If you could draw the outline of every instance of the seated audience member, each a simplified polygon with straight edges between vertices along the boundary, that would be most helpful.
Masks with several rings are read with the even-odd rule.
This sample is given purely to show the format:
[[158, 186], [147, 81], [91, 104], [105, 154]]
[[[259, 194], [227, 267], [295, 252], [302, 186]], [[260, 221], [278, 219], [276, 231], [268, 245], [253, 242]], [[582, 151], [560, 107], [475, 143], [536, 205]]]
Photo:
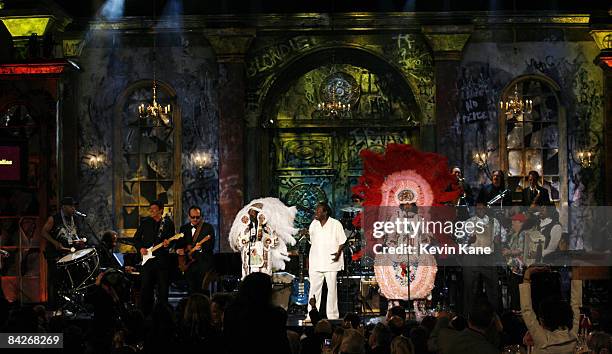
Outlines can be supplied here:
[[264, 273], [253, 273], [248, 275], [242, 280], [236, 300], [226, 309], [223, 318], [223, 333], [228, 354], [240, 354], [247, 353], [251, 354], [262, 353], [289, 354], [291, 351], [287, 337], [286, 330], [287, 314], [285, 310], [272, 304], [272, 281], [270, 276]]
[[432, 332], [437, 320], [436, 321], [436, 317], [429, 315], [423, 318], [421, 322], [421, 326], [423, 326], [426, 330], [427, 328], [427, 333], [428, 335]]
[[448, 327], [449, 322], [449, 318], [448, 314], [440, 311], [438, 320], [428, 342], [428, 350], [445, 354], [497, 353], [501, 352], [487, 339], [486, 334], [493, 323], [494, 319], [494, 312], [492, 306], [486, 301], [480, 299], [473, 304], [468, 316], [468, 327], [462, 331], [457, 331]]
[[590, 353], [597, 354], [612, 354], [612, 336], [604, 332], [597, 331], [592, 333], [591, 333], [588, 339], [587, 343]]
[[577, 335], [579, 326], [580, 314], [580, 307], [582, 303], [582, 281], [578, 280], [572, 280], [571, 285], [571, 306], [554, 295], [542, 301], [539, 306], [538, 317], [532, 308], [531, 289], [531, 277], [534, 272], [540, 272], [547, 271], [547, 268], [541, 267], [529, 267], [525, 272], [522, 284], [519, 285], [521, 309], [522, 316], [530, 335], [534, 348], [533, 353], [573, 353], [577, 343]]
[[387, 324], [390, 331], [391, 331], [392, 337], [395, 337], [403, 334], [404, 333], [405, 325], [405, 320], [402, 318], [398, 316], [392, 316], [389, 320]]
[[291, 351], [291, 354], [300, 354], [301, 351], [300, 336], [297, 332], [289, 330], [287, 330], [287, 336], [289, 343]]
[[302, 353], [306, 354], [311, 353], [320, 353], [325, 339], [331, 339], [332, 335], [332, 324], [327, 320], [323, 319], [318, 321], [314, 327], [314, 333], [307, 335], [303, 338], [301, 343], [302, 349]]
[[404, 307], [400, 306], [393, 306], [395, 307], [391, 307], [387, 312], [386, 319], [387, 323], [393, 316], [397, 316], [403, 319], [404, 320], [406, 320], [407, 316]]
[[370, 348], [370, 354], [390, 354], [391, 333], [387, 326], [382, 323], [377, 323], [370, 335], [368, 339], [368, 344]]
[[361, 321], [357, 313], [351, 312], [350, 312], [345, 315], [343, 322], [343, 327], [347, 329], [359, 329], [360, 327]]
[[213, 352], [221, 350], [220, 339], [220, 334], [212, 325], [211, 305], [207, 296], [199, 293], [195, 293], [189, 296], [183, 315], [182, 326], [179, 337], [183, 345], [189, 349], [195, 349], [204, 347]]
[[210, 309], [211, 311], [211, 323], [213, 327], [217, 330], [222, 330], [223, 315], [226, 309], [229, 305], [232, 299], [230, 295], [218, 293], [212, 296]]
[[340, 352], [340, 345], [341, 345], [345, 330], [343, 327], [336, 327], [332, 335], [332, 354], [339, 354]]
[[363, 335], [359, 331], [352, 329], [346, 329], [342, 342], [340, 346], [340, 352], [344, 354], [365, 354], [365, 340]]
[[391, 343], [391, 354], [414, 354], [414, 349], [412, 343], [409, 339], [401, 335], [394, 338]]
[[413, 345], [414, 351], [415, 354], [428, 354], [428, 350], [427, 346], [428, 336], [429, 334], [426, 328], [421, 325], [413, 328], [410, 331], [409, 337]]
[[173, 310], [169, 304], [165, 303], [158, 303], [154, 305], [152, 313], [147, 319], [148, 323], [144, 346], [145, 352], [150, 353], [161, 353], [170, 352], [175, 348], [178, 343], [178, 333]]

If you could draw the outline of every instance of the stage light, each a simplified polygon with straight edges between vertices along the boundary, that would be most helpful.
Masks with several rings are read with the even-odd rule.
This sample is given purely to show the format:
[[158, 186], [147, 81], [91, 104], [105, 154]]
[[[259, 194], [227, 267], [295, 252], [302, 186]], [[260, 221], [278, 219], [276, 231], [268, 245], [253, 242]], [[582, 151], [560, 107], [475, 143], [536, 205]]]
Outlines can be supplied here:
[[47, 16], [43, 17], [2, 17], [1, 19], [7, 29], [10, 33], [12, 37], [27, 37], [33, 34], [37, 34], [39, 36], [43, 36], [48, 29], [51, 18], [52, 17]]
[[122, 17], [124, 13], [124, 6], [125, 0], [107, 0], [107, 2], [102, 6], [101, 11], [101, 16], [108, 20], [116, 20]]

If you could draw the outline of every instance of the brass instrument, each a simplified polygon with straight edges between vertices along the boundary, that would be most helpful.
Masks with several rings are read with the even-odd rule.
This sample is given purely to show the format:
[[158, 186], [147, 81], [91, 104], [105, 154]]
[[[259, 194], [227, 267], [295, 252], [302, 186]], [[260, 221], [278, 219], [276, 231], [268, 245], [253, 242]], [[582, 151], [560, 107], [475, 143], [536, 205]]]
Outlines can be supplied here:
[[536, 196], [532, 201], [530, 206], [531, 208], [536, 207], [541, 195], [541, 190], [536, 186], [537, 191], [537, 195]]

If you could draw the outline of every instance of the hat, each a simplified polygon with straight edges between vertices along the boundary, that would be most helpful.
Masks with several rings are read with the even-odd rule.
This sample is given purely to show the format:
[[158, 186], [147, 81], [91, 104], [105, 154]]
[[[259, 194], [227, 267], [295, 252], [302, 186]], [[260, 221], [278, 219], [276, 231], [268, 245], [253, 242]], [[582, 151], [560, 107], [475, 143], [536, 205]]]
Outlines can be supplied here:
[[74, 206], [77, 204], [73, 197], [64, 197], [61, 201], [61, 206], [67, 205]]
[[522, 213], [518, 213], [514, 215], [513, 215], [511, 220], [514, 221], [519, 221], [524, 223], [527, 219], [527, 217]]

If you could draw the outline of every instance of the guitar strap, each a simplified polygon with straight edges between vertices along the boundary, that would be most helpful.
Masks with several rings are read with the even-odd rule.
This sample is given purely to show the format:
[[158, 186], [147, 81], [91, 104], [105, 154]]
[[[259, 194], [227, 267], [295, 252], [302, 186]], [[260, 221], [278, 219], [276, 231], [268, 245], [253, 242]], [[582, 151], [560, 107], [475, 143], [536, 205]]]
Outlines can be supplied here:
[[194, 246], [199, 235], [203, 226], [204, 222], [202, 221], [201, 220], [197, 227], [193, 235], [192, 236], [192, 246]]

